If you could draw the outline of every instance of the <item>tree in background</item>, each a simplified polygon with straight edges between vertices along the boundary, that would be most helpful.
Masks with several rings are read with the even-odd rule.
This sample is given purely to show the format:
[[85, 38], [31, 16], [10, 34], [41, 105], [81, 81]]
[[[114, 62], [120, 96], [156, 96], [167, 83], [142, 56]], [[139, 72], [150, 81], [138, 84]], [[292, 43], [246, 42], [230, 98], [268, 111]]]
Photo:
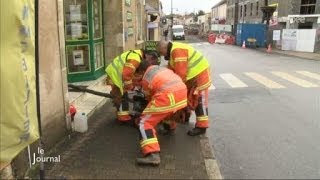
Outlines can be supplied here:
[[197, 22], [198, 20], [198, 16], [205, 15], [205, 12], [203, 10], [199, 10], [195, 15], [194, 17], [194, 21]]

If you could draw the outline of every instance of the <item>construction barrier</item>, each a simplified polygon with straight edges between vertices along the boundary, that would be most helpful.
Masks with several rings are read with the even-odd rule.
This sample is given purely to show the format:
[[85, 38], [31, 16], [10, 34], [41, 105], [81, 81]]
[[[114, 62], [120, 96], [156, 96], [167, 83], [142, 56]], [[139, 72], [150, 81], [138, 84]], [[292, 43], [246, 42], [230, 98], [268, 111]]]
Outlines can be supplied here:
[[208, 35], [208, 42], [212, 44], [215, 43], [216, 37], [217, 36], [213, 33], [212, 33]]
[[234, 36], [226, 34], [225, 33], [221, 34], [210, 33], [208, 36], [208, 42], [212, 44], [215, 43], [224, 44], [233, 45], [235, 44], [235, 40], [236, 40]]

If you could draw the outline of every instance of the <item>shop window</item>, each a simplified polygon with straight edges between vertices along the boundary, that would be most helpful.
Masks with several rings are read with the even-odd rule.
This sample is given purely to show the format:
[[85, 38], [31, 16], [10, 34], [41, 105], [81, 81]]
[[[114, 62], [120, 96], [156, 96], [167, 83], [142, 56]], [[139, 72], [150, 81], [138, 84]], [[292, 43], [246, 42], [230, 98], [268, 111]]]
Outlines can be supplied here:
[[89, 72], [91, 70], [90, 67], [89, 59], [90, 55], [89, 49], [89, 45], [68, 45], [66, 48], [67, 55], [66, 53], [68, 67], [69, 73], [85, 72]]
[[102, 26], [101, 21], [102, 23], [101, 16], [102, 18], [101, 11], [101, 6], [102, 8], [101, 0], [93, 0], [93, 35], [94, 39], [102, 38]]
[[301, 0], [301, 3], [300, 14], [314, 14], [315, 12], [316, 0]]
[[88, 17], [88, 13], [87, 0], [75, 0], [77, 1], [69, 0], [64, 0], [65, 21], [65, 31], [66, 37], [65, 37], [67, 41], [78, 40], [86, 40], [89, 38]]
[[103, 67], [104, 63], [103, 62], [104, 58], [103, 51], [103, 43], [96, 43], [94, 46], [94, 52], [95, 50], [94, 54], [95, 58], [94, 56], [95, 62], [95, 69], [99, 69], [99, 68]]

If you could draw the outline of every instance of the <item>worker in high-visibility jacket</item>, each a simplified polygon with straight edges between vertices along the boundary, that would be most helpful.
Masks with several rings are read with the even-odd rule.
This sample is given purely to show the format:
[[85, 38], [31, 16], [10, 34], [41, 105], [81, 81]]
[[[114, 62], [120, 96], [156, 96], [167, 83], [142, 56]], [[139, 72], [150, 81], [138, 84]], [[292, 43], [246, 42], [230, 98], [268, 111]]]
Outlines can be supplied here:
[[145, 50], [132, 50], [125, 52], [118, 56], [108, 65], [106, 69], [107, 77], [107, 85], [111, 85], [112, 90], [110, 91], [113, 96], [113, 102], [117, 109], [117, 117], [120, 122], [131, 122], [131, 118], [129, 114], [129, 107], [128, 96], [127, 92], [134, 89], [136, 84], [133, 82], [138, 82], [140, 81], [138, 76], [136, 76], [136, 70], [139, 66], [142, 61], [146, 60], [154, 62], [155, 54], [145, 53]]
[[[187, 106], [187, 90], [186, 86], [178, 75], [177, 75], [171, 70], [165, 67], [153, 65], [149, 66], [147, 65], [138, 70], [141, 72], [145, 72], [143, 76], [142, 83], [143, 91], [149, 103], [144, 110], [140, 119], [139, 125], [140, 135], [140, 143], [144, 157], [140, 158], [137, 158], [137, 163], [145, 165], [160, 165], [160, 147], [156, 136], [156, 132], [155, 127], [166, 118], [171, 116]], [[145, 61], [144, 64], [148, 64]]]
[[200, 52], [196, 50], [192, 47], [186, 44], [174, 42], [164, 41], [160, 41], [157, 46], [158, 54], [165, 56], [165, 60], [169, 60], [168, 67], [174, 71], [178, 75], [179, 75], [188, 88], [188, 113], [190, 117], [190, 110], [194, 110], [196, 115], [196, 123], [194, 128], [188, 131], [188, 135], [193, 136], [204, 134], [209, 126], [208, 107], [208, 90], [211, 85], [210, 68], [208, 61]]

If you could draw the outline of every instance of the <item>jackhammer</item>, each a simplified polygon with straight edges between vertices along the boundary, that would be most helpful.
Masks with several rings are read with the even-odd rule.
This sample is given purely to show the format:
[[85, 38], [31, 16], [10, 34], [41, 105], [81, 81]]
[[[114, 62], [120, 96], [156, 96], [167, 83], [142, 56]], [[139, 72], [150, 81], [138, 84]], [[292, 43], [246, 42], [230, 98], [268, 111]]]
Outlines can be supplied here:
[[[140, 90], [136, 90], [129, 94], [131, 94], [132, 98], [131, 98], [128, 96], [124, 96], [132, 106], [131, 105], [130, 116], [133, 118], [131, 119], [136, 119], [140, 117], [141, 114], [146, 107], [148, 103], [145, 98], [145, 97], [144, 93]], [[69, 90], [69, 91], [74, 92], [85, 92], [99, 96], [100, 96], [112, 99], [113, 97], [111, 94], [97, 91], [89, 89], [83, 86], [79, 86], [72, 84], [68, 84]]]

